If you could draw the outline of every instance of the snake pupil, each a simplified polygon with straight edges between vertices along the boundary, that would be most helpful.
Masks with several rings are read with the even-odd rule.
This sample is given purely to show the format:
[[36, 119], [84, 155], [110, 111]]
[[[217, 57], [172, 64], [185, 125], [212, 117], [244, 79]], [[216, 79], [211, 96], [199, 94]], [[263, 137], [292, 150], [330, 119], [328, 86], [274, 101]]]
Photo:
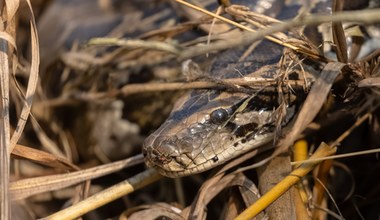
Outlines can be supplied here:
[[224, 108], [220, 108], [215, 110], [210, 114], [210, 119], [214, 124], [218, 124], [219, 125], [224, 123], [228, 118], [228, 114], [227, 110], [223, 109]]
[[216, 156], [212, 158], [213, 162], [216, 162], [220, 159]]

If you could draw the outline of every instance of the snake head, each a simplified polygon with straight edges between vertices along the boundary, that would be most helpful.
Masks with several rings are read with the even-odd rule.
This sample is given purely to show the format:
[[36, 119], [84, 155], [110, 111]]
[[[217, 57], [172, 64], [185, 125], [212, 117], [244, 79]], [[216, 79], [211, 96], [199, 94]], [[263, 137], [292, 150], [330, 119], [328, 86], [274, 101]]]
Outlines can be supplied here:
[[[215, 123], [215, 119], [209, 119], [194, 121], [194, 123], [189, 123], [185, 125], [178, 123], [173, 123], [169, 120], [163, 124], [160, 128], [146, 139], [143, 146], [143, 152], [146, 163], [149, 167], [154, 167], [163, 175], [174, 177], [187, 175], [201, 172], [209, 169], [225, 161], [224, 155], [220, 155], [227, 147], [232, 146], [235, 140], [229, 128], [225, 128], [221, 127], [220, 123]], [[188, 118], [187, 122], [192, 121]]]

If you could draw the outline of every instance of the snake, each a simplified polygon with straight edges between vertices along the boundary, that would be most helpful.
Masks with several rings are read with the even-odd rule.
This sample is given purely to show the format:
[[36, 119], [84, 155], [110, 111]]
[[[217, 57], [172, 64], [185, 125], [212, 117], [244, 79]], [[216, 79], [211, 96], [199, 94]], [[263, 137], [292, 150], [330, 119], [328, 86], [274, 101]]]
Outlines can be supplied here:
[[[278, 126], [283, 127], [290, 125], [305, 97], [306, 91], [290, 91], [280, 98], [278, 91], [261, 91], [253, 93], [242, 91], [232, 91], [224, 89], [198, 89], [189, 92], [178, 100], [168, 118], [158, 129], [145, 139], [142, 150], [147, 166], [155, 168], [160, 173], [169, 177], [180, 177], [203, 172], [225, 163], [247, 152], [257, 149], [266, 144], [273, 142], [277, 134]], [[219, 80], [238, 78], [269, 79], [274, 80], [299, 79], [307, 79], [310, 84], [313, 80], [313, 75], [321, 71], [321, 66], [307, 60], [294, 53], [284, 61], [285, 47], [267, 40], [263, 40], [255, 44], [254, 49], [247, 53], [247, 46], [230, 49], [218, 54], [208, 70], [210, 77]], [[260, 13], [281, 16], [285, 6], [284, 1], [250, 1], [250, 9]], [[278, 117], [280, 110], [286, 110], [282, 117]], [[242, 5], [248, 1], [237, 1]]]

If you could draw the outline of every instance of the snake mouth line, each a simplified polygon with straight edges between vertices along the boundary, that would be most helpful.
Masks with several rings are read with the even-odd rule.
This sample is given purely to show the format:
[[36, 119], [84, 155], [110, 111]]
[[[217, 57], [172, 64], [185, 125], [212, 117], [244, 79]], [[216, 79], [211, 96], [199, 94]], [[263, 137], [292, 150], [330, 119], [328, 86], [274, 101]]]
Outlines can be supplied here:
[[194, 159], [186, 155], [186, 161], [189, 163], [185, 163], [183, 157], [177, 156], [165, 156], [160, 153], [153, 148], [148, 148], [148, 150], [144, 150], [144, 154], [147, 166], [154, 168], [163, 175], [174, 178], [179, 177], [200, 173], [223, 164], [229, 161], [238, 156], [243, 154], [248, 151], [257, 150], [263, 145], [273, 140], [273, 133], [268, 133], [258, 136], [250, 141], [241, 141], [245, 138], [241, 138], [238, 142], [233, 142], [232, 146], [225, 147], [223, 151], [218, 152], [218, 154], [211, 155], [208, 160], [204, 158], [203, 162], [197, 164]]

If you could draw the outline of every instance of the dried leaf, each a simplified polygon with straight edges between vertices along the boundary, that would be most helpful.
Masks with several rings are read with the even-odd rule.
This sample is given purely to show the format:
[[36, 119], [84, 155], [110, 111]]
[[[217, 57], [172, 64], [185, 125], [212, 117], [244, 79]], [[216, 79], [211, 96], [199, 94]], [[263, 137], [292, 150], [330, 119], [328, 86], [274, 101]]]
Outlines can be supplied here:
[[116, 162], [103, 165], [83, 170], [70, 173], [61, 174], [39, 177], [25, 179], [11, 182], [10, 186], [11, 196], [13, 200], [17, 200], [27, 198], [27, 197], [41, 193], [55, 190], [60, 189], [78, 184], [84, 181], [100, 177], [117, 171], [122, 169], [142, 162], [143, 160], [142, 154], [137, 156]]
[[141, 207], [146, 209], [136, 212], [132, 213], [131, 215], [127, 217], [123, 215], [119, 218], [120, 220], [125, 219], [131, 220], [152, 219], [166, 219], [179, 220], [183, 220], [184, 218], [179, 214], [180, 210], [180, 209], [165, 203], [158, 203], [153, 205]]
[[[336, 51], [337, 57], [339, 62], [347, 63], [348, 59], [347, 52], [347, 45], [346, 38], [342, 24], [342, 22], [335, 22], [332, 24], [332, 28], [333, 40], [336, 47]], [[343, 7], [343, 1], [341, 0], [334, 0], [333, 7], [335, 12], [340, 11], [342, 11]]]
[[40, 164], [55, 168], [57, 168], [61, 169], [65, 171], [72, 170], [79, 170], [79, 168], [64, 158], [60, 158], [54, 155], [35, 149], [25, 146], [20, 145], [16, 145], [12, 152], [12, 156], [22, 159], [26, 159]]
[[25, 2], [27, 2], [30, 14], [31, 41], [32, 52], [31, 61], [31, 66], [27, 89], [26, 91], [25, 98], [23, 101], [23, 105], [15, 131], [12, 136], [10, 143], [10, 146], [11, 152], [19, 139], [25, 126], [27, 120], [30, 113], [31, 106], [33, 101], [34, 94], [37, 86], [38, 81], [38, 77], [40, 58], [39, 45], [36, 25], [32, 7], [30, 1], [28, 0]]
[[380, 77], [369, 77], [371, 78], [366, 78], [362, 80], [358, 83], [358, 87], [372, 87], [377, 86], [375, 87], [380, 87]]
[[7, 11], [7, 21], [8, 21], [12, 20], [17, 11], [19, 7], [20, 1], [18, 0], [5, 0], [6, 7]]
[[283, 138], [279, 140], [278, 147], [271, 157], [265, 160], [265, 162], [274, 157], [278, 155], [282, 152], [286, 151], [290, 145], [294, 143], [294, 142], [305, 128], [310, 124], [317, 115], [322, 107], [329, 93], [333, 83], [341, 71], [347, 64], [336, 62], [329, 62], [324, 68], [314, 83], [304, 103], [290, 132]]
[[[223, 190], [229, 187], [234, 186], [238, 186], [243, 187], [248, 190], [255, 195], [258, 195], [258, 191], [256, 187], [252, 187], [253, 183], [242, 173], [232, 173], [225, 176], [219, 175], [214, 176], [205, 182], [202, 186], [198, 193], [197, 197], [194, 201], [189, 210], [184, 209], [184, 214], [186, 218], [197, 219], [202, 219], [206, 218], [206, 212], [207, 208], [206, 207], [209, 202], [217, 195]], [[188, 216], [185, 212], [189, 211]]]
[[[9, 92], [9, 77], [10, 73], [9, 66], [9, 50], [8, 43], [5, 39], [0, 39], [0, 91], [1, 95], [0, 110], [1, 110], [0, 117], [0, 176], [1, 174], [0, 183], [0, 219], [9, 219], [10, 214], [9, 197], [8, 193], [9, 171], [9, 160], [10, 152], [9, 147], [10, 135], [9, 112], [9, 99], [10, 101]], [[0, 22], [4, 22], [2, 18], [0, 18]], [[5, 30], [0, 30], [2, 32]]]

